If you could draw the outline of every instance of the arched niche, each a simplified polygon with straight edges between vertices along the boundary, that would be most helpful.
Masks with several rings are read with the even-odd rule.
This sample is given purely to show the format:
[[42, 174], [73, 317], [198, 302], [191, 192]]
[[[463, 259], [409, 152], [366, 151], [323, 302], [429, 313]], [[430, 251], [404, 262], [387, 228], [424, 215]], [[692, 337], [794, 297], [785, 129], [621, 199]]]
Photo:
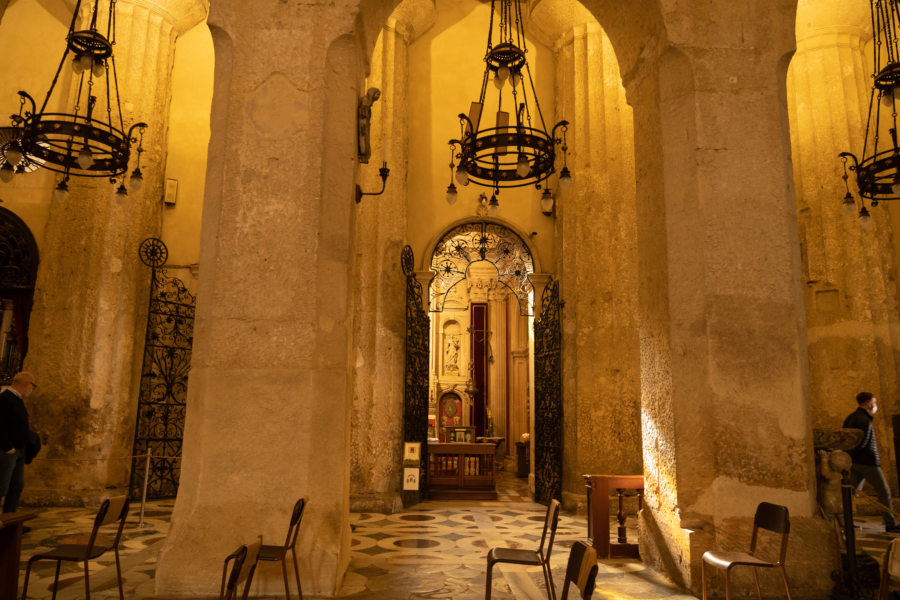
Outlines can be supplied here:
[[31, 310], [39, 258], [36, 242], [28, 226], [15, 213], [0, 207], [0, 381], [5, 381], [21, 368], [28, 348], [28, 323]]

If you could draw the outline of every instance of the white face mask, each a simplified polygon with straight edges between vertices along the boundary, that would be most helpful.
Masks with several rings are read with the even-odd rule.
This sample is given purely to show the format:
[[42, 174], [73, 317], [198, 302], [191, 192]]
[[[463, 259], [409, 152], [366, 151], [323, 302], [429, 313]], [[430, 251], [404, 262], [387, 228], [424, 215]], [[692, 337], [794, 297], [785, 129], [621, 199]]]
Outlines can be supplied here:
[[878, 409], [877, 405], [874, 405], [867, 410], [867, 411], [870, 416], [874, 416], [878, 411]]

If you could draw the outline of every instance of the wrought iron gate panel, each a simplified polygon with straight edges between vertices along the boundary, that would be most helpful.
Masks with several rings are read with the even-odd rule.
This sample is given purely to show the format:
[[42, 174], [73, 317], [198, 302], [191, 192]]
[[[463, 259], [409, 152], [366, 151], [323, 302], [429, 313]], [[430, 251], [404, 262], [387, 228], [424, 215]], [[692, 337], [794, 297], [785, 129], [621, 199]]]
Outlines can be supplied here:
[[152, 269], [149, 308], [141, 375], [130, 487], [131, 497], [139, 498], [144, 482], [146, 461], [142, 456], [150, 452], [152, 456], [147, 491], [147, 498], [170, 498], [176, 495], [178, 487], [185, 415], [187, 387], [191, 356], [195, 310], [195, 298], [178, 278], [168, 276], [163, 266], [167, 257], [167, 251], [162, 241], [154, 238], [149, 238], [140, 245], [140, 259]]
[[408, 506], [417, 502], [426, 488], [427, 464], [427, 423], [428, 401], [429, 351], [429, 317], [424, 308], [424, 295], [422, 285], [417, 281], [414, 269], [414, 258], [412, 248], [408, 245], [403, 248], [401, 255], [401, 265], [407, 282], [406, 291], [406, 335], [404, 405], [404, 441], [421, 443], [419, 483], [419, 492], [403, 492], [404, 504]]
[[558, 282], [551, 277], [542, 295], [542, 309], [540, 317], [534, 321], [535, 376], [535, 500], [546, 504], [553, 498], [561, 500], [562, 482], [562, 404], [560, 304]]

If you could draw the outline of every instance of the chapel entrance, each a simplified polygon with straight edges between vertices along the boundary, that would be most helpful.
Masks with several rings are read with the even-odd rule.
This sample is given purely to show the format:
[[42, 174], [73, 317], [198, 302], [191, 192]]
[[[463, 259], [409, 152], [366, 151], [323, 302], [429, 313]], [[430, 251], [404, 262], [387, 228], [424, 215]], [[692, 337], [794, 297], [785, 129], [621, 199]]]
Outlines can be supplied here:
[[28, 324], [31, 311], [39, 257], [36, 242], [27, 225], [11, 211], [0, 207], [0, 383], [6, 384], [16, 372], [21, 370], [28, 346]]

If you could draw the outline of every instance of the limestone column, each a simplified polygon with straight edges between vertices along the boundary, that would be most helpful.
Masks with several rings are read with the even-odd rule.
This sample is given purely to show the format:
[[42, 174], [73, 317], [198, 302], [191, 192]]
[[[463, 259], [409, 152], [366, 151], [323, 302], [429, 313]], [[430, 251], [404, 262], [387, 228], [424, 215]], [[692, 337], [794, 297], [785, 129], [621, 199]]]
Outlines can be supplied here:
[[[170, 97], [170, 78], [176, 37], [199, 21], [204, 12], [201, 6], [182, 8], [182, 13], [154, 2], [133, 3], [121, 0], [117, 3], [115, 59], [125, 128], [140, 120], [147, 123], [141, 167], [144, 174], [144, 188], [120, 203], [113, 194], [115, 188], [105, 179], [73, 178], [69, 181], [70, 195], [66, 201], [51, 200], [29, 330], [30, 347], [25, 366], [36, 373], [40, 386], [28, 403], [34, 428], [47, 438], [46, 450], [30, 471], [26, 500], [95, 505], [98, 496], [125, 489], [130, 473], [139, 374], [145, 329], [149, 273], [136, 254], [142, 238], [158, 234]], [[62, 90], [72, 78], [67, 64], [63, 66]], [[57, 41], [62, 54], [63, 39]]]
[[[364, 79], [354, 11], [340, 5], [286, 5], [279, 0], [218, 0], [212, 4], [209, 20], [216, 54], [210, 145], [203, 213], [198, 300], [180, 487], [169, 533], [156, 572], [156, 594], [167, 596], [212, 595], [217, 591], [223, 556], [242, 543], [283, 540], [293, 503], [301, 496], [310, 497], [297, 545], [304, 595], [334, 597], [350, 558], [349, 496], [353, 310], [352, 297], [357, 139], [357, 105]], [[280, 566], [275, 563], [258, 568], [254, 595], [283, 594]]]
[[[406, 234], [408, 125], [407, 120], [407, 48], [413, 32], [404, 22], [390, 19], [383, 29], [375, 47], [366, 86], [381, 89], [381, 97], [372, 108], [372, 155], [367, 165], [359, 165], [361, 184], [365, 191], [377, 191], [382, 184], [377, 172], [384, 160], [391, 171], [383, 196], [365, 196], [358, 206], [354, 242], [357, 250], [354, 267], [354, 394], [351, 421], [351, 508], [358, 511], [393, 512], [399, 509], [401, 483], [405, 354], [406, 280], [399, 261]], [[428, 258], [415, 256], [418, 265]]]
[[[896, 282], [896, 263], [891, 220], [885, 205], [870, 210], [874, 221], [868, 231], [861, 228], [855, 215], [846, 215], [840, 205], [845, 192], [838, 152], [850, 151], [861, 157], [870, 94], [872, 57], [863, 48], [872, 35], [869, 2], [812, 2], [804, 0], [798, 4], [797, 51], [791, 63], [788, 80], [794, 173], [800, 228], [809, 347], [810, 389], [814, 427], [837, 427], [855, 406], [854, 397], [860, 391], [871, 391], [878, 396], [884, 416], [875, 419], [876, 432], [880, 443], [883, 469], [890, 481], [897, 481], [889, 416], [900, 412], [897, 333], [899, 321]], [[858, 194], [851, 172], [851, 193]]]
[[557, 42], [557, 117], [571, 121], [568, 132], [568, 165], [574, 177], [570, 191], [559, 195], [556, 210], [556, 251], [561, 297], [565, 302], [562, 317], [563, 336], [564, 458], [563, 503], [571, 507], [584, 500], [583, 473], [641, 473], [641, 444], [639, 367], [637, 324], [637, 273], [634, 158], [632, 112], [626, 102], [615, 54], [607, 37], [596, 23], [576, 26]]
[[[648, 50], [626, 76], [628, 97], [635, 111], [635, 155], [638, 159], [637, 198], [643, 449], [647, 501], [639, 522], [642, 559], [699, 593], [701, 556], [706, 549], [733, 547], [750, 530], [756, 505], [763, 500], [787, 505], [793, 522], [788, 576], [794, 589], [824, 595], [831, 585], [832, 534], [816, 515], [800, 249], [790, 164], [790, 143], [784, 82], [786, 61], [794, 46], [792, 6], [744, 6], [740, 35], [724, 25], [734, 25], [733, 3], [690, 4], [669, 16], [668, 41]], [[710, 49], [713, 38], [735, 42]], [[780, 593], [774, 580], [768, 593]]]

